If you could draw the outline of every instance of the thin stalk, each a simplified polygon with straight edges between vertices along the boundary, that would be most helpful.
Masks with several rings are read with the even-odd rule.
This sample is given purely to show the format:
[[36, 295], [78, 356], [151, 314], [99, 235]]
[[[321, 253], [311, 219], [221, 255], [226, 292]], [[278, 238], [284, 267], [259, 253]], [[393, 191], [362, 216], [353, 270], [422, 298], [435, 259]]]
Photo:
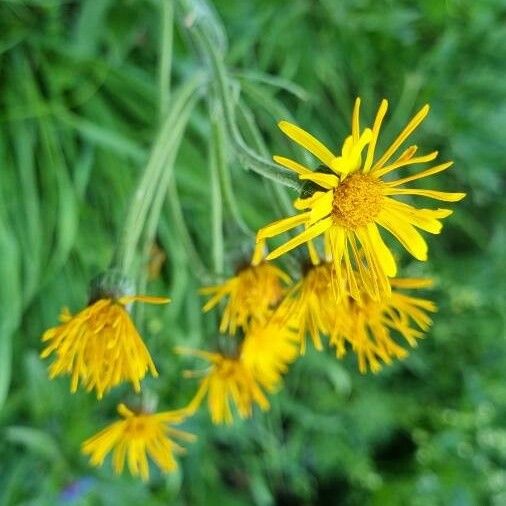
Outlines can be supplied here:
[[222, 197], [220, 185], [220, 174], [227, 170], [224, 149], [223, 129], [221, 127], [221, 115], [218, 107], [210, 111], [211, 129], [211, 136], [209, 150], [209, 164], [211, 184], [211, 220], [212, 242], [212, 251], [213, 269], [216, 274], [223, 273], [224, 263], [223, 211], [222, 206]]
[[[251, 139], [256, 150], [264, 156], [269, 156], [269, 153], [251, 112], [247, 106], [243, 103], [239, 101], [238, 111], [240, 116], [243, 120], [244, 125]], [[270, 187], [275, 196], [276, 210], [281, 216], [289, 216], [293, 214], [293, 207], [289, 196], [285, 187], [276, 184], [270, 180], [264, 180], [266, 184]]]
[[[160, 221], [160, 217], [164, 202], [166, 198], [170, 180], [174, 177], [174, 165], [181, 142], [191, 114], [199, 97], [196, 93], [189, 102], [180, 117], [180, 121], [172, 133], [173, 137], [173, 148], [168, 157], [165, 168], [161, 176], [160, 180], [146, 224], [144, 238], [143, 259], [148, 259], [150, 250], [154, 241], [157, 229]], [[138, 285], [139, 293], [144, 293], [147, 285], [147, 269], [142, 269]], [[139, 311], [138, 315], [141, 320], [143, 316], [142, 309], [145, 305], [138, 305]]]
[[248, 236], [254, 237], [254, 233], [246, 223], [240, 211], [238, 203], [235, 197], [229, 168], [226, 166], [219, 166], [220, 174], [220, 179], [221, 181], [223, 198], [231, 213], [232, 217], [241, 231]]
[[163, 118], [166, 116], [170, 99], [171, 76], [173, 40], [174, 8], [174, 0], [162, 0], [161, 7], [161, 15], [162, 19], [160, 47], [159, 74], [159, 105], [160, 117]]
[[173, 132], [178, 130], [184, 122], [184, 110], [193, 106], [194, 95], [198, 94], [204, 82], [203, 75], [198, 75], [187, 81], [175, 94], [168, 110], [167, 115], [150, 153], [148, 161], [132, 200], [113, 261], [113, 265], [119, 268], [123, 272], [127, 274], [132, 265], [145, 222], [164, 171], [168, 157], [174, 149], [177, 143]]
[[197, 21], [186, 25], [211, 64], [211, 69], [216, 86], [217, 94], [223, 108], [226, 128], [235, 152], [241, 163], [260, 175], [292, 188], [299, 190], [301, 186], [297, 176], [290, 171], [260, 156], [245, 143], [240, 133], [235, 120], [234, 100], [230, 93], [229, 82], [224, 64], [221, 58], [204, 28]]
[[191, 266], [194, 273], [200, 279], [202, 283], [210, 283], [215, 278], [208, 271], [201, 259], [194, 244], [185, 221], [180, 201], [175, 178], [172, 178], [169, 183], [168, 190], [168, 200], [166, 201], [169, 207], [169, 212], [171, 221], [177, 232], [180, 240], [186, 250], [188, 257], [188, 262]]

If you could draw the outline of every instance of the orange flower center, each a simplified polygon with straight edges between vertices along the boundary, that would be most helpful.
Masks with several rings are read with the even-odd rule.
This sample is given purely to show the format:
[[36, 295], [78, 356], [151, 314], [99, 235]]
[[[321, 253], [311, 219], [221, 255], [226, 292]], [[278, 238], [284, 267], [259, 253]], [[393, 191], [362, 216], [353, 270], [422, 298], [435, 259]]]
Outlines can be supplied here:
[[382, 182], [368, 175], [357, 173], [346, 178], [334, 191], [332, 215], [335, 224], [348, 229], [355, 229], [371, 223], [381, 210], [383, 199], [382, 186]]
[[148, 427], [147, 421], [145, 416], [137, 415], [127, 420], [124, 430], [125, 434], [132, 438], [144, 437], [147, 431]]

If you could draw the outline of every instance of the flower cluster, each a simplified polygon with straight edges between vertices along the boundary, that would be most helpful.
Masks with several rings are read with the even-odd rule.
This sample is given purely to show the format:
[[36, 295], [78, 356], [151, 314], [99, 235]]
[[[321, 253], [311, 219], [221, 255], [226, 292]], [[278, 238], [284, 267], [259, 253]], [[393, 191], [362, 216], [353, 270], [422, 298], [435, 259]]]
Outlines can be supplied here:
[[[126, 459], [131, 473], [145, 480], [149, 477], [148, 455], [164, 473], [177, 468], [174, 455], [184, 450], [174, 440], [192, 441], [193, 436], [173, 427], [195, 413], [206, 398], [211, 421], [216, 424], [231, 424], [236, 416], [250, 418], [255, 406], [266, 411], [270, 406], [269, 396], [278, 390], [291, 364], [311, 346], [318, 351], [333, 348], [338, 359], [350, 351], [356, 355], [360, 372], [378, 372], [382, 366], [407, 355], [406, 345], [414, 347], [432, 323], [430, 314], [437, 310], [432, 301], [410, 295], [405, 290], [428, 288], [431, 284], [431, 279], [397, 277], [398, 263], [383, 236], [383, 228], [417, 260], [427, 261], [428, 247], [420, 231], [436, 234], [441, 232], [443, 219], [453, 212], [448, 209], [425, 209], [398, 198], [421, 197], [455, 203], [465, 194], [410, 187], [410, 183], [447, 170], [452, 162], [442, 163], [402, 177], [392, 175], [397, 171], [436, 160], [437, 152], [419, 155], [417, 145], [409, 146], [399, 153], [400, 148], [428, 114], [429, 106], [423, 106], [381, 156], [376, 153], [380, 129], [387, 110], [387, 100], [382, 101], [371, 128], [360, 127], [360, 98], [353, 109], [350, 134], [345, 140], [339, 154], [335, 154], [316, 138], [296, 125], [283, 121], [278, 124], [282, 132], [319, 160], [314, 170], [290, 158], [274, 156], [277, 163], [295, 172], [302, 183], [300, 194], [293, 204], [297, 214], [271, 223], [258, 231], [252, 258], [230, 278], [200, 290], [207, 298], [202, 311], [221, 310], [218, 346], [209, 351], [178, 347], [177, 353], [205, 360], [207, 368], [185, 372], [185, 376], [200, 379], [194, 396], [184, 409], [157, 413], [147, 408], [135, 409], [119, 403], [118, 411], [122, 418], [84, 442], [82, 449], [98, 467], [111, 451], [114, 470], [122, 473]], [[149, 351], [130, 317], [130, 306], [135, 302], [162, 304], [169, 302], [168, 298], [133, 295], [116, 290], [103, 291], [92, 299], [87, 307], [73, 315], [66, 309], [62, 312], [59, 325], [46, 331], [41, 338], [45, 346], [40, 356], [55, 358], [49, 367], [50, 378], [69, 374], [72, 393], [82, 386], [100, 399], [119, 384], [130, 383], [136, 393], [141, 392], [141, 382], [149, 372], [155, 378], [158, 373]], [[304, 244], [307, 249], [307, 259], [289, 275], [284, 268], [269, 262]], [[300, 227], [287, 241], [268, 252], [267, 240]]]
[[[295, 360], [298, 354], [299, 342], [298, 332], [294, 326], [280, 317], [276, 310], [285, 295], [291, 279], [284, 271], [263, 261], [261, 256], [263, 244], [255, 249], [252, 261], [248, 266], [240, 268], [236, 275], [219, 285], [202, 289], [203, 294], [211, 295], [211, 299], [205, 304], [203, 310], [207, 311], [226, 299], [219, 330], [229, 333], [232, 351], [211, 352], [180, 348], [176, 349], [181, 354], [197, 356], [208, 361], [210, 367], [200, 373], [203, 377], [196, 393], [188, 408], [193, 413], [200, 405], [203, 399], [207, 395], [209, 409], [213, 423], [233, 423], [233, 405], [240, 418], [250, 417], [255, 404], [265, 411], [270, 406], [265, 392], [274, 392], [280, 385], [282, 376], [288, 369], [288, 365]], [[191, 372], [186, 376], [197, 376], [198, 372]]]
[[[378, 372], [382, 366], [407, 355], [404, 344], [414, 347], [431, 325], [430, 314], [437, 309], [432, 301], [410, 295], [403, 290], [426, 288], [432, 284], [430, 279], [399, 278], [397, 262], [379, 230], [386, 229], [416, 260], [427, 261], [428, 247], [419, 230], [438, 235], [442, 228], [441, 220], [451, 214], [452, 210], [420, 208], [397, 198], [417, 196], [449, 202], [461, 200], [465, 194], [415, 188], [406, 184], [449, 169], [451, 162], [442, 163], [403, 177], [390, 178], [395, 171], [435, 160], [438, 152], [416, 155], [418, 148], [414, 144], [398, 153], [402, 145], [428, 114], [429, 107], [424, 105], [381, 156], [376, 155], [379, 132], [388, 107], [387, 100], [382, 101], [371, 128], [360, 128], [360, 99], [356, 99], [353, 111], [350, 134], [344, 141], [340, 154], [335, 154], [317, 139], [296, 125], [283, 121], [278, 124], [282, 132], [313, 155], [320, 164], [313, 170], [289, 158], [274, 155], [275, 162], [296, 173], [304, 185], [293, 206], [298, 213], [260, 228], [252, 261], [223, 283], [202, 289], [202, 293], [211, 297], [203, 307], [206, 312], [224, 302], [220, 331], [229, 334], [235, 345], [234, 355], [185, 350], [206, 359], [212, 364], [191, 403], [195, 410], [208, 391], [211, 419], [216, 423], [232, 421], [231, 402], [241, 417], [250, 416], [253, 403], [265, 410], [269, 405], [262, 388], [268, 392], [279, 386], [282, 375], [299, 354], [305, 354], [308, 338], [316, 350], [323, 351], [325, 342], [334, 349], [340, 359], [350, 350], [357, 355], [359, 372]], [[307, 245], [308, 261], [301, 265], [299, 278], [294, 281], [278, 267], [269, 263], [303, 244]], [[299, 227], [303, 229], [264, 257], [266, 240]]]

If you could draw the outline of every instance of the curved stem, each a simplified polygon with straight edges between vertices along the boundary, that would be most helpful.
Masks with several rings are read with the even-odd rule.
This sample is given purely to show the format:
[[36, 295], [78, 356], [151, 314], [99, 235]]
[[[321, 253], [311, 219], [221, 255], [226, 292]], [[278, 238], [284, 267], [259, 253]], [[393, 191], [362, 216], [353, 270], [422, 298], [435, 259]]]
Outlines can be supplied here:
[[217, 94], [223, 108], [225, 125], [233, 147], [236, 154], [241, 163], [260, 175], [300, 191], [301, 184], [296, 175], [290, 171], [260, 156], [245, 143], [235, 121], [234, 100], [231, 96], [229, 82], [223, 61], [207, 33], [206, 29], [199, 23], [203, 18], [195, 19], [195, 11], [186, 16], [186, 20], [191, 19], [185, 25], [209, 61], [216, 86]]
[[211, 282], [213, 278], [208, 271], [201, 259], [194, 244], [184, 218], [177, 188], [175, 178], [172, 178], [169, 183], [168, 192], [168, 202], [170, 214], [172, 222], [187, 253], [188, 257], [188, 261], [197, 277], [204, 283]]
[[[160, 179], [146, 223], [144, 237], [144, 246], [142, 254], [143, 259], [148, 259], [150, 249], [154, 241], [157, 229], [160, 221], [160, 217], [164, 202], [167, 196], [169, 183], [173, 177], [174, 165], [179, 148], [191, 113], [199, 97], [194, 95], [183, 111], [180, 117], [180, 121], [172, 133], [173, 137], [173, 148], [169, 154], [166, 163], [165, 169]], [[139, 293], [144, 293], [147, 283], [147, 279], [148, 273], [147, 269], [142, 269], [138, 285]], [[140, 304], [137, 314], [142, 320], [144, 306]]]
[[209, 150], [209, 160], [211, 191], [211, 217], [212, 243], [212, 249], [213, 269], [216, 274], [222, 273], [224, 266], [224, 247], [222, 198], [220, 184], [220, 174], [227, 170], [225, 156], [223, 146], [223, 134], [221, 126], [221, 114], [217, 111], [210, 110], [211, 130], [211, 136]]
[[[267, 156], [268, 150], [257, 126], [253, 118], [253, 115], [248, 107], [244, 103], [239, 102], [238, 107], [238, 111], [248, 132], [253, 144], [257, 150], [265, 156]], [[293, 207], [286, 188], [275, 184], [272, 180], [265, 180], [264, 181], [274, 196], [273, 200], [275, 209], [281, 216], [289, 216], [293, 214]]]
[[178, 137], [174, 133], [182, 130], [186, 122], [185, 111], [192, 108], [196, 96], [199, 92], [204, 83], [204, 76], [200, 74], [189, 80], [176, 92], [168, 109], [167, 115], [150, 153], [148, 161], [134, 195], [124, 225], [112, 263], [126, 274], [131, 268], [148, 213], [154, 200], [166, 167], [167, 161], [178, 145]]
[[159, 107], [160, 117], [164, 118], [167, 112], [170, 101], [171, 70], [172, 64], [173, 31], [174, 11], [174, 0], [163, 0], [161, 3], [161, 15], [162, 19], [161, 26], [160, 56], [159, 65]]

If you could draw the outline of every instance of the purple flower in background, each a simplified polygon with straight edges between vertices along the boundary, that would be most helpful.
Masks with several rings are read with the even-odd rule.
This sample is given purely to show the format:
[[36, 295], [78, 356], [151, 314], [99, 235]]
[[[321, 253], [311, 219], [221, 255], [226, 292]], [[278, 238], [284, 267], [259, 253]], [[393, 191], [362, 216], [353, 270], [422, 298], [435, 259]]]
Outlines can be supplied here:
[[95, 479], [91, 477], [85, 477], [75, 480], [70, 483], [61, 491], [60, 496], [60, 503], [65, 504], [70, 503], [79, 499], [85, 495], [93, 486], [95, 482]]

